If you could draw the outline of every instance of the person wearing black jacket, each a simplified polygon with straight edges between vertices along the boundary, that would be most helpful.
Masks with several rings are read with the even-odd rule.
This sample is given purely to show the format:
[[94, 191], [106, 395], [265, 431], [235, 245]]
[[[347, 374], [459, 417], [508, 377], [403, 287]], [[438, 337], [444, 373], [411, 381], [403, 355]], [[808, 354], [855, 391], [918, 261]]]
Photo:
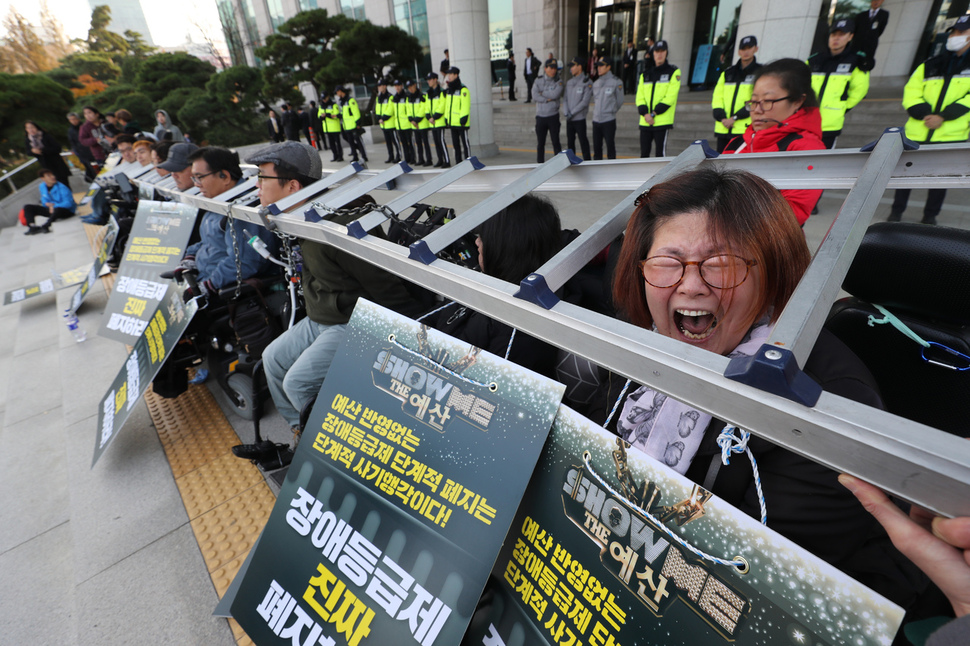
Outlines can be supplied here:
[[79, 139], [79, 131], [82, 121], [80, 116], [73, 112], [66, 115], [70, 124], [67, 133], [70, 148], [84, 167], [85, 171], [85, 182], [91, 182], [96, 174], [92, 166], [94, 159], [89, 148], [81, 143]]
[[625, 94], [632, 94], [636, 92], [637, 66], [636, 55], [637, 51], [634, 46], [634, 42], [630, 40], [622, 56], [622, 79]]
[[518, 101], [515, 97], [516, 64], [513, 52], [509, 52], [509, 56], [507, 62], [507, 67], [509, 90], [509, 101]]
[[743, 134], [750, 123], [750, 113], [745, 105], [751, 98], [756, 73], [763, 66], [756, 61], [757, 41], [755, 36], [748, 36], [741, 39], [739, 46], [739, 61], [725, 70], [720, 76], [712, 97], [712, 105], [718, 152], [723, 152], [732, 138]]
[[873, 69], [875, 62], [875, 53], [881, 36], [885, 30], [889, 17], [889, 12], [880, 8], [884, 0], [871, 0], [869, 10], [858, 13], [854, 19], [855, 25], [854, 45], [857, 51], [863, 52], [865, 55], [864, 72]]
[[300, 118], [290, 105], [283, 103], [282, 110], [283, 108], [282, 120], [285, 137], [288, 140], [298, 142], [300, 137]]
[[70, 171], [61, 156], [61, 145], [52, 135], [48, 133], [34, 121], [28, 120], [25, 124], [25, 141], [27, 153], [35, 157], [43, 168], [49, 169], [55, 174], [57, 181], [69, 187], [70, 183]]
[[276, 143], [282, 142], [284, 139], [284, 133], [281, 121], [275, 110], [271, 109], [270, 108], [266, 122], [268, 135], [271, 142]]
[[530, 48], [526, 48], [526, 57], [524, 67], [524, 76], [527, 86], [527, 98], [526, 103], [532, 102], [532, 86], [535, 81], [540, 68], [540, 64]]

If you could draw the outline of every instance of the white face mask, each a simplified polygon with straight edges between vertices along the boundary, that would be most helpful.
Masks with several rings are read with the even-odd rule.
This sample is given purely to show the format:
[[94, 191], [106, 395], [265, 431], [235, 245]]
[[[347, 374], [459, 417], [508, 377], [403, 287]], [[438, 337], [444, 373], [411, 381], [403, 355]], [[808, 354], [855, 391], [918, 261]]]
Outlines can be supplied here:
[[948, 51], [955, 52], [962, 50], [970, 41], [970, 35], [953, 35], [948, 38], [946, 44], [946, 48]]

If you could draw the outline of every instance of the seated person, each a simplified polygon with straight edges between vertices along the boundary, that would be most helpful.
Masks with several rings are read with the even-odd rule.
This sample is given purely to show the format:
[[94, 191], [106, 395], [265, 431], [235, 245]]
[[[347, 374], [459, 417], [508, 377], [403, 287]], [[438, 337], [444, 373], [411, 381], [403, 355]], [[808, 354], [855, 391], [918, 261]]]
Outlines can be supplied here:
[[[777, 189], [749, 172], [705, 167], [658, 184], [639, 197], [626, 231], [614, 279], [614, 299], [618, 309], [632, 323], [691, 346], [729, 357], [750, 356], [761, 348], [812, 259], [792, 208]], [[768, 526], [904, 608], [915, 605], [927, 580], [891, 544], [886, 534], [839, 483], [835, 471], [753, 435], [747, 444], [757, 461], [767, 507]], [[617, 432], [633, 445], [755, 518], [761, 517], [755, 481], [749, 461], [739, 460], [723, 467], [717, 439], [724, 423], [647, 386], [630, 393], [617, 417]], [[829, 392], [881, 409], [882, 403], [873, 378], [861, 361], [829, 331], [822, 329], [803, 371]]]
[[[275, 266], [252, 248], [247, 242], [257, 234], [272, 251], [278, 249], [278, 238], [263, 227], [240, 220], [232, 219], [230, 227], [228, 216], [201, 210], [199, 230], [201, 241], [187, 248], [182, 265], [198, 270], [197, 281], [199, 290], [211, 296], [216, 296], [220, 290], [237, 282], [237, 260], [234, 248], [238, 248], [239, 278], [245, 280], [270, 275], [276, 271]], [[203, 197], [214, 199], [243, 181], [237, 153], [224, 148], [210, 146], [200, 148], [189, 154], [187, 159], [191, 164], [191, 177]], [[170, 153], [169, 163], [174, 161], [176, 144]], [[199, 295], [188, 288], [191, 296]]]
[[[192, 162], [189, 157], [200, 149], [193, 143], [177, 143], [171, 146], [165, 151], [166, 157], [157, 167], [158, 172], [165, 171], [172, 176], [178, 190], [184, 192], [192, 189], [195, 185], [192, 175]], [[170, 142], [160, 142], [160, 147]], [[160, 148], [155, 154], [161, 155]]]
[[[479, 252], [478, 263], [484, 273], [516, 285], [557, 253], [562, 248], [563, 236], [559, 216], [554, 206], [545, 198], [530, 192], [490, 218], [480, 227], [476, 242]], [[501, 357], [505, 357], [514, 328], [457, 303], [427, 318], [428, 325]], [[544, 375], [551, 375], [554, 369], [557, 352], [555, 348], [524, 333], [516, 333], [507, 359]]]
[[[417, 316], [421, 308], [410, 296], [404, 284], [397, 276], [348, 253], [315, 241], [300, 240], [303, 262], [302, 282], [307, 316], [271, 343], [262, 354], [268, 386], [277, 409], [298, 437], [301, 410], [319, 391], [338, 348], [346, 333], [346, 327], [358, 299], [362, 297], [408, 316]], [[269, 205], [319, 179], [323, 171], [318, 152], [305, 143], [288, 142], [272, 145], [246, 160], [259, 167], [261, 205]], [[324, 215], [326, 220], [345, 225], [361, 216], [333, 213]], [[370, 196], [364, 196], [346, 205], [345, 209], [352, 209], [374, 201]], [[371, 234], [383, 237], [383, 231], [378, 227]]]
[[[25, 220], [28, 229], [24, 235], [34, 235], [40, 233], [49, 233], [51, 224], [54, 220], [67, 218], [75, 214], [76, 204], [69, 188], [58, 181], [54, 172], [48, 169], [41, 169], [38, 174], [43, 183], [39, 186], [41, 205], [28, 204], [23, 207]], [[39, 215], [47, 217], [47, 222], [41, 226], [34, 225], [35, 218]]]
[[[142, 173], [143, 167], [139, 162], [134, 149], [135, 138], [125, 133], [115, 136], [114, 141], [121, 158], [117, 165], [105, 174], [100, 176], [96, 181], [104, 186], [104, 182], [110, 181], [110, 178], [119, 173], [124, 173], [129, 179]], [[110, 207], [102, 188], [92, 197], [92, 213], [81, 218], [82, 222], [101, 226], [107, 223]]]

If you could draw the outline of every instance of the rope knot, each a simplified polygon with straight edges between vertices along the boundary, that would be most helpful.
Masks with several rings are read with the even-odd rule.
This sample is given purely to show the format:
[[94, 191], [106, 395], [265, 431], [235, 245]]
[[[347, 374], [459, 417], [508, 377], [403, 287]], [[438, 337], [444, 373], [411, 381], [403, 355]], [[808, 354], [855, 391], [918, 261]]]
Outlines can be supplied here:
[[[730, 465], [730, 457], [732, 453], [741, 454], [747, 452], [747, 444], [750, 437], [750, 433], [739, 429], [735, 426], [729, 424], [724, 427], [717, 439], [717, 443], [721, 450], [721, 456], [722, 464], [726, 465]], [[741, 436], [735, 435], [735, 430], [739, 432]]]

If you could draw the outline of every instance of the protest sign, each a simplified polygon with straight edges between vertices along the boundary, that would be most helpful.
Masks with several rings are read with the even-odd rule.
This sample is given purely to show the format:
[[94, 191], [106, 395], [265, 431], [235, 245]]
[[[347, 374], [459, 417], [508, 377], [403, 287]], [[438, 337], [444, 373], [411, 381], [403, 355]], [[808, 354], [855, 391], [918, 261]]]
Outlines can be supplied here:
[[86, 264], [74, 269], [59, 273], [52, 270], [52, 277], [15, 290], [8, 291], [4, 295], [3, 305], [7, 305], [78, 284], [84, 280], [90, 270]]
[[179, 264], [192, 231], [198, 209], [178, 203], [141, 200], [139, 204], [113, 291], [109, 299], [98, 334], [127, 344], [133, 343], [144, 331], [166, 291], [169, 281], [161, 278], [160, 274], [173, 269]]
[[76, 313], [95, 281], [98, 277], [112, 250], [119, 231], [118, 223], [112, 215], [104, 227], [97, 234], [101, 239], [97, 255], [86, 277], [72, 297], [70, 303], [70, 311]]
[[[563, 405], [492, 575], [494, 592], [483, 618], [468, 643], [502, 645], [517, 631], [532, 635], [528, 643], [605, 645], [610, 644], [752, 645], [775, 644], [798, 645], [853, 644], [871, 646], [891, 643], [903, 617], [902, 609], [667, 467]], [[701, 554], [732, 561], [741, 556], [746, 572], [733, 565], [713, 562]]]
[[544, 443], [564, 389], [562, 385], [361, 299], [350, 321], [346, 337], [331, 366], [269, 520], [231, 608], [232, 615], [257, 644], [321, 643], [356, 646], [364, 643], [439, 646], [459, 644]]
[[169, 286], [160, 305], [154, 313], [149, 323], [135, 342], [124, 364], [107, 392], [100, 401], [96, 440], [92, 468], [122, 427], [131, 410], [147, 389], [187, 327], [198, 307], [195, 301], [183, 304], [179, 289], [169, 280]]

